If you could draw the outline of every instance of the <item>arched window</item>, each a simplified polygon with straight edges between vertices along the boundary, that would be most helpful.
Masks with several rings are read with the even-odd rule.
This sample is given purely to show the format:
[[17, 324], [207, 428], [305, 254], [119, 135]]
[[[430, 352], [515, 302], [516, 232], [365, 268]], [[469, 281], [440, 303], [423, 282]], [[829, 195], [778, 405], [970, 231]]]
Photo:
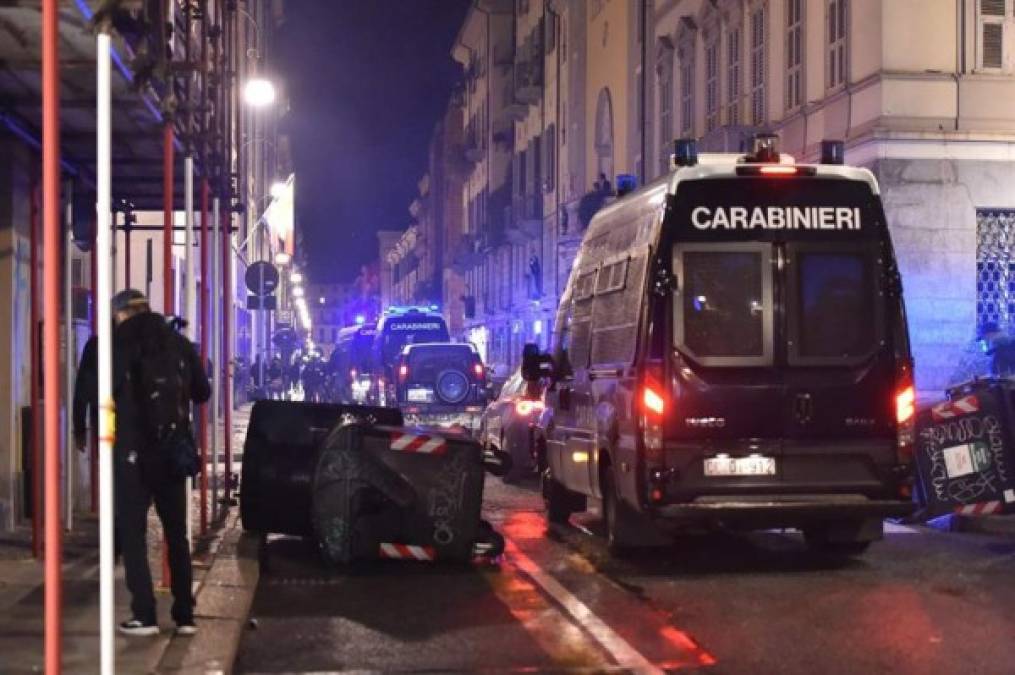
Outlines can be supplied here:
[[613, 116], [611, 96], [608, 88], [604, 88], [599, 91], [596, 112], [595, 145], [597, 160], [597, 179], [599, 174], [605, 175], [608, 180], [612, 180], [614, 170], [613, 153]]

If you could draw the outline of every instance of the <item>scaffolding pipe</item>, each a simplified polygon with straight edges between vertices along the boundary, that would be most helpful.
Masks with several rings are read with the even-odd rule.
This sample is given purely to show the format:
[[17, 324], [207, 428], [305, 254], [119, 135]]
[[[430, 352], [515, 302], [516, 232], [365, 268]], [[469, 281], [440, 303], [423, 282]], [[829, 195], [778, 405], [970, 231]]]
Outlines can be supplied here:
[[163, 287], [163, 312], [167, 317], [175, 313], [172, 259], [173, 229], [174, 152], [175, 154], [173, 122], [167, 119], [163, 127], [163, 238], [163, 263], [162, 267]]
[[232, 505], [232, 458], [231, 454], [232, 436], [232, 365], [231, 332], [230, 327], [233, 309], [233, 298], [231, 264], [232, 254], [230, 226], [230, 212], [228, 208], [223, 215], [222, 232], [222, 285], [223, 295], [222, 342], [223, 404], [223, 417], [224, 435], [223, 442], [225, 457], [224, 480], [224, 501], [226, 505]]
[[62, 633], [62, 530], [61, 526], [60, 349], [60, 305], [61, 247], [59, 99], [58, 12], [57, 0], [44, 0], [42, 7], [42, 105], [43, 249], [44, 382], [45, 448], [44, 466], [45, 471], [45, 672], [49, 675], [57, 675], [61, 672]]
[[37, 559], [42, 558], [43, 491], [42, 440], [42, 412], [39, 404], [40, 394], [40, 353], [38, 281], [39, 269], [38, 252], [40, 196], [38, 186], [34, 186], [32, 192], [30, 211], [29, 256], [30, 272], [29, 283], [30, 305], [30, 355], [31, 361], [30, 374], [31, 378], [30, 391], [32, 471], [32, 547], [33, 557]]
[[221, 311], [222, 307], [218, 298], [221, 288], [221, 258], [219, 251], [221, 240], [219, 235], [220, 225], [220, 200], [216, 196], [213, 201], [212, 223], [214, 231], [211, 238], [213, 247], [212, 256], [212, 281], [209, 286], [212, 299], [210, 305], [212, 316], [211, 326], [212, 366], [211, 448], [212, 507], [213, 520], [217, 520], [219, 510], [218, 495], [219, 424], [222, 387], [222, 378], [216, 375], [220, 370], [221, 356], [222, 352], [220, 343]]
[[[209, 210], [209, 190], [208, 179], [204, 177], [201, 183], [201, 225], [200, 248], [200, 282], [201, 286], [200, 311], [200, 352], [202, 368], [207, 368], [208, 359], [209, 325], [209, 300], [210, 296], [208, 286], [209, 278], [208, 274], [209, 234], [208, 224]], [[208, 404], [198, 405], [198, 442], [201, 455], [200, 492], [200, 531], [203, 536], [208, 530], [208, 482], [207, 478], [208, 456], [207, 429]]]
[[[194, 240], [194, 225], [193, 221], [194, 207], [193, 182], [193, 157], [189, 150], [184, 159], [184, 268], [185, 272], [184, 287], [184, 303], [183, 314], [187, 324], [185, 331], [187, 336], [191, 341], [196, 340], [197, 321], [196, 316], [196, 285], [193, 250]], [[191, 507], [194, 481], [189, 477], [186, 481], [186, 534], [188, 542], [193, 543], [193, 511]], [[188, 25], [188, 42], [189, 40], [189, 23]]]
[[110, 299], [112, 295], [111, 265], [107, 259], [112, 253], [111, 197], [112, 193], [111, 160], [111, 46], [108, 23], [101, 22], [97, 39], [97, 171], [96, 282], [96, 323], [98, 340], [99, 428], [100, 560], [100, 675], [113, 675], [115, 671], [114, 613], [113, 446], [115, 433], [114, 422], [114, 404], [112, 394], [112, 320]]
[[[65, 486], [65, 506], [64, 525], [67, 531], [73, 530], [75, 468], [72, 407], [74, 379], [77, 353], [72, 308], [73, 299], [72, 268], [72, 251], [74, 244], [73, 230], [68, 226], [65, 239], [65, 251], [63, 273], [63, 320], [65, 340], [65, 360], [63, 365], [64, 379], [64, 395], [65, 409], [63, 433]], [[69, 226], [72, 221], [71, 202], [68, 198], [66, 205], [65, 221]], [[71, 195], [71, 185], [68, 184], [67, 194]]]

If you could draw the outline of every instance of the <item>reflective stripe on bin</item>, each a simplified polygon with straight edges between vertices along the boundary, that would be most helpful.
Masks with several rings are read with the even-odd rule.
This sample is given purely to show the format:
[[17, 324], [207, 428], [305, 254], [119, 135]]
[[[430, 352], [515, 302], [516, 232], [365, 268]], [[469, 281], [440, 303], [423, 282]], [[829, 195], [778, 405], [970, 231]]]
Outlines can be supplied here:
[[441, 455], [445, 453], [447, 449], [446, 439], [441, 437], [411, 434], [396, 431], [391, 433], [391, 442], [390, 449], [398, 451], [425, 454]]
[[380, 557], [390, 559], [428, 561], [432, 562], [436, 560], [435, 550], [431, 547], [409, 545], [394, 543], [380, 543]]
[[974, 516], [1000, 513], [1002, 509], [1002, 501], [989, 501], [973, 504], [963, 505], [955, 507], [955, 512], [960, 515], [972, 515]]
[[978, 399], [975, 395], [971, 395], [952, 401], [947, 401], [934, 406], [932, 409], [932, 414], [934, 421], [941, 421], [950, 419], [970, 413], [978, 412], [980, 408]]

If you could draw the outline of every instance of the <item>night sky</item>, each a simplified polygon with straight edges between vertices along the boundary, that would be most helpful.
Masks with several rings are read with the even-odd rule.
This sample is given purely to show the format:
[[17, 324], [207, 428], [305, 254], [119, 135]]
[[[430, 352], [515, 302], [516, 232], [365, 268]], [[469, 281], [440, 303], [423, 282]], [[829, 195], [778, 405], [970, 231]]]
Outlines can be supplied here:
[[290, 134], [297, 187], [296, 210], [312, 282], [351, 281], [362, 265], [377, 258], [377, 230], [406, 228], [409, 218], [408, 207], [417, 192], [416, 182], [425, 172], [429, 135], [442, 114], [461, 69], [449, 56], [470, 0], [297, 0], [286, 3], [286, 23], [279, 35], [280, 68], [289, 90], [291, 108], [283, 129]]

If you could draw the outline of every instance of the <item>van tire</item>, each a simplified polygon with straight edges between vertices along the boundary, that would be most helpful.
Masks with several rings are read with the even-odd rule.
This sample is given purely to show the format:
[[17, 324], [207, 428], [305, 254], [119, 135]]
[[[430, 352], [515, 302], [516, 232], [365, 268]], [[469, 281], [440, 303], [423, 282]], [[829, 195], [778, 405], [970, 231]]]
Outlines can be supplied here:
[[546, 468], [541, 475], [541, 488], [548, 524], [567, 524], [570, 515], [585, 508], [579, 504], [581, 496], [567, 489], [553, 477], [550, 469]]
[[612, 467], [608, 467], [602, 475], [602, 506], [604, 526], [607, 548], [612, 557], [625, 558], [630, 556], [634, 549], [629, 543], [629, 523], [630, 519], [626, 506], [619, 497], [616, 488]]
[[805, 543], [809, 551], [822, 555], [845, 558], [863, 555], [867, 550], [872, 542], [868, 540], [843, 540], [830, 538], [827, 528], [822, 527], [805, 528], [803, 532]]

